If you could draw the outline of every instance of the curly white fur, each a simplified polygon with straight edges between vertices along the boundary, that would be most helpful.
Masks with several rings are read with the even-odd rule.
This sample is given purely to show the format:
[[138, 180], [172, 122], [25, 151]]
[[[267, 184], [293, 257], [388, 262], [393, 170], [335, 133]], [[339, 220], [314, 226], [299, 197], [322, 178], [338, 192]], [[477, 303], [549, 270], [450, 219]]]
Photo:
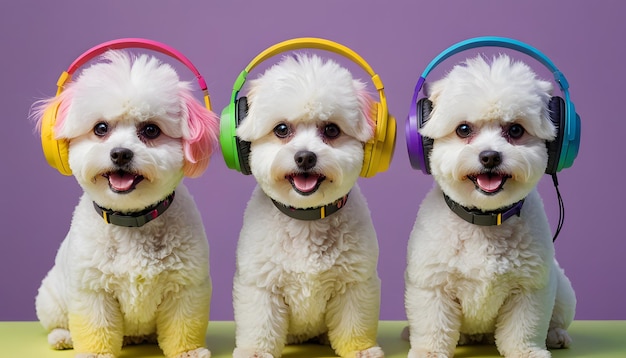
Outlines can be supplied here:
[[[237, 131], [241, 138], [251, 142], [250, 167], [258, 184], [247, 206], [237, 248], [237, 267], [233, 289], [236, 330], [236, 346], [233, 357], [280, 357], [285, 345], [325, 337], [339, 355], [349, 357], [384, 357], [383, 352], [376, 344], [380, 297], [380, 283], [377, 273], [378, 243], [367, 204], [356, 183], [363, 160], [363, 144], [373, 135], [372, 124], [368, 118], [371, 99], [366, 94], [362, 83], [353, 79], [349, 72], [332, 61], [324, 61], [316, 56], [299, 55], [295, 58], [287, 57], [254, 81], [248, 97], [251, 110]], [[296, 163], [297, 152], [306, 151], [316, 154], [315, 166], [308, 171], [325, 177], [317, 190], [303, 194], [298, 192], [286, 177], [301, 170]], [[323, 219], [307, 221], [292, 218], [279, 211], [269, 198], [296, 208], [309, 208], [328, 204], [349, 193], [349, 199], [341, 210]], [[286, 125], [288, 135], [280, 138], [274, 130], [279, 125]], [[329, 125], [340, 128], [340, 134], [335, 137], [333, 132], [325, 132]]]
[[[555, 259], [550, 227], [536, 186], [545, 170], [548, 157], [545, 142], [554, 139], [554, 127], [548, 119], [547, 103], [550, 97], [551, 84], [538, 79], [528, 66], [503, 55], [495, 58], [491, 64], [479, 56], [453, 68], [446, 77], [432, 85], [430, 96], [434, 108], [421, 134], [435, 139], [429, 161], [436, 184], [422, 202], [409, 241], [407, 258], [405, 303], [409, 326], [411, 347], [408, 357], [453, 357], [456, 345], [477, 341], [495, 342], [501, 354], [507, 357], [551, 357], [548, 348], [567, 347], [571, 341], [566, 331], [574, 316], [576, 299], [570, 283]], [[526, 197], [520, 217], [513, 216], [499, 226], [479, 226], [466, 222], [449, 209], [443, 198], [443, 192], [465, 207], [488, 211], [506, 207]], [[496, 167], [497, 171], [510, 176], [499, 191], [487, 193], [471, 180], [471, 176], [484, 170], [480, 157], [486, 150], [498, 154], [501, 161]], [[519, 127], [512, 129], [512, 125], [522, 125], [524, 134], [518, 137]]]
[[[196, 102], [189, 90], [189, 83], [181, 82], [171, 66], [145, 55], [133, 59], [124, 51], [111, 51], [87, 69], [58, 96], [36, 104], [34, 117], [39, 120], [48, 106], [61, 101], [55, 131], [58, 139], [69, 141], [69, 162], [74, 175], [84, 192], [74, 212], [70, 229], [57, 254], [55, 264], [43, 281], [36, 299], [37, 316], [49, 332], [48, 341], [54, 349], [74, 348], [77, 357], [114, 357], [119, 355], [122, 345], [144, 341], [158, 342], [166, 357], [210, 357], [204, 341], [208, 320], [211, 291], [208, 257], [209, 249], [202, 222], [192, 197], [181, 181], [184, 175], [197, 176], [204, 170], [216, 141], [217, 121], [215, 115]], [[125, 227], [108, 224], [94, 211], [94, 204], [122, 213], [139, 211], [162, 200], [174, 191], [176, 196], [172, 204], [162, 215], [140, 227]], [[114, 182], [109, 178], [122, 171], [144, 178], [130, 185], [127, 179]], [[132, 156], [127, 163], [115, 162], [113, 153], [120, 148], [127, 149]]]

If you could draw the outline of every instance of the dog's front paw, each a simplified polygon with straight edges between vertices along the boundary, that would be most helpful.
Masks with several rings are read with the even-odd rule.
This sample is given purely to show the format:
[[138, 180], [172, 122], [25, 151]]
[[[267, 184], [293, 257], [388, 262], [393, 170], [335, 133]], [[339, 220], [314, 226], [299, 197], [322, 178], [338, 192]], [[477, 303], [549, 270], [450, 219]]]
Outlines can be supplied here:
[[176, 358], [210, 358], [211, 354], [209, 350], [205, 348], [199, 348], [192, 350], [181, 353], [178, 355], [174, 357]]
[[554, 349], [567, 348], [571, 345], [572, 340], [566, 330], [561, 328], [553, 328], [549, 329], [546, 341], [547, 348]]
[[447, 353], [437, 352], [433, 352], [420, 349], [415, 349], [411, 348], [407, 356], [409, 358], [449, 358], [448, 354]]
[[73, 348], [73, 344], [69, 330], [60, 328], [56, 328], [51, 331], [48, 335], [48, 342], [53, 349], [58, 350], [70, 349]]
[[78, 358], [115, 358], [115, 355], [114, 355], [110, 353], [102, 353], [104, 354], [96, 353], [78, 353], [73, 357]]
[[355, 352], [354, 355], [348, 355], [348, 357], [361, 358], [383, 358], [385, 357], [384, 353], [380, 347], [376, 346], [377, 347], [372, 347], [364, 350]]
[[271, 354], [266, 352], [260, 352], [256, 350], [252, 349], [239, 348], [235, 348], [233, 352], [233, 358], [273, 358], [275, 357]]

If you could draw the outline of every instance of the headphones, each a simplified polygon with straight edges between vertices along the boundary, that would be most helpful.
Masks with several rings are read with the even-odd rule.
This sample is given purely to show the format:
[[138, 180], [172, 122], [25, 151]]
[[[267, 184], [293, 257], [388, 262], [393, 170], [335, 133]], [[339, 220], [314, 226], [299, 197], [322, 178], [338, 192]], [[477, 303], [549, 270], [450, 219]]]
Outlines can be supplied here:
[[374, 137], [364, 144], [364, 158], [360, 177], [371, 177], [378, 173], [388, 169], [394, 152], [396, 137], [396, 122], [394, 117], [389, 114], [383, 84], [380, 78], [362, 57], [347, 47], [329, 40], [318, 38], [297, 38], [278, 43], [268, 48], [255, 57], [238, 76], [234, 84], [230, 104], [222, 110], [220, 125], [220, 141], [222, 153], [227, 166], [246, 175], [251, 174], [249, 163], [250, 143], [239, 139], [236, 134], [236, 129], [245, 118], [248, 110], [247, 97], [236, 98], [243, 85], [249, 72], [260, 63], [273, 56], [283, 52], [299, 49], [308, 48], [330, 51], [343, 56], [353, 61], [368, 73], [379, 94], [380, 102], [373, 103], [372, 114], [375, 124], [375, 130]]
[[[71, 64], [67, 70], [62, 73], [57, 82], [57, 89], [56, 98], [62, 93], [64, 87], [71, 79], [76, 70], [94, 58], [109, 50], [115, 49], [136, 48], [151, 50], [170, 56], [178, 60], [193, 72], [204, 94], [204, 102], [207, 109], [211, 110], [210, 100], [207, 87], [206, 82], [192, 63], [181, 53], [169, 46], [152, 40], [137, 38], [124, 38], [106, 42], [93, 47], [82, 54]], [[55, 139], [54, 128], [57, 119], [57, 115], [61, 101], [57, 101], [46, 109], [42, 116], [41, 129], [41, 140], [43, 152], [50, 166], [57, 169], [62, 175], [73, 175], [69, 165], [69, 141]]]
[[434, 139], [422, 136], [418, 133], [428, 120], [433, 106], [432, 102], [426, 98], [417, 99], [427, 76], [431, 70], [450, 56], [466, 50], [481, 47], [501, 47], [517, 51], [530, 56], [540, 62], [552, 72], [564, 95], [564, 99], [557, 96], [552, 97], [548, 105], [551, 121], [557, 129], [557, 134], [554, 140], [546, 143], [549, 157], [545, 173], [551, 175], [571, 166], [578, 153], [580, 142], [580, 116], [576, 113], [574, 105], [570, 98], [568, 81], [549, 58], [532, 46], [510, 38], [486, 36], [469, 39], [457, 43], [442, 52], [430, 62], [418, 80], [415, 88], [409, 113], [406, 124], [406, 134], [407, 148], [411, 165], [415, 169], [420, 170], [426, 174], [431, 174], [429, 159]]

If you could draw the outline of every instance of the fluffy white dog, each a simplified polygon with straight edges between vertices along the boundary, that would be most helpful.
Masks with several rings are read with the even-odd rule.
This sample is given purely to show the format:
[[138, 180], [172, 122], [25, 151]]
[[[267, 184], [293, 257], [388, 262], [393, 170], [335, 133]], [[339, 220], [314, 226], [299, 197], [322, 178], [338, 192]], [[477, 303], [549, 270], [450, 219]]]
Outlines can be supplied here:
[[[546, 345], [551, 348], [567, 347], [571, 341], [566, 330], [573, 319], [576, 300], [571, 284], [556, 261], [551, 232], [536, 185], [545, 172], [548, 158], [546, 142], [555, 139], [555, 127], [549, 119], [548, 104], [553, 85], [537, 78], [527, 65], [502, 55], [489, 62], [479, 56], [453, 68], [446, 77], [432, 84], [429, 98], [432, 102], [432, 111], [420, 135], [434, 139], [430, 160], [431, 171], [436, 183], [421, 204], [408, 246], [405, 301], [410, 333], [411, 348], [408, 357], [453, 357], [456, 345], [477, 341], [494, 342], [505, 357], [551, 357]], [[485, 226], [470, 223], [460, 216], [479, 216], [509, 210], [517, 213], [499, 225]]]
[[40, 120], [47, 107], [61, 101], [55, 131], [58, 138], [69, 140], [69, 165], [84, 193], [75, 209], [70, 229], [57, 254], [55, 264], [42, 282], [36, 301], [38, 319], [49, 332], [48, 340], [54, 349], [74, 348], [77, 357], [114, 357], [119, 355], [123, 344], [157, 340], [166, 357], [210, 357], [210, 352], [204, 347], [211, 293], [209, 269], [209, 249], [201, 218], [192, 197], [181, 181], [184, 175], [194, 177], [204, 172], [216, 140], [217, 117], [193, 98], [189, 83], [180, 81], [173, 67], [145, 54], [135, 58], [123, 51], [109, 51], [96, 63], [87, 68], [59, 96], [37, 103], [33, 115]]
[[[338, 355], [349, 357], [384, 357], [383, 351], [376, 344], [380, 299], [380, 281], [377, 274], [378, 243], [368, 207], [356, 183], [363, 163], [364, 143], [373, 136], [373, 122], [369, 118], [372, 99], [366, 94], [365, 85], [336, 63], [316, 56], [299, 55], [285, 58], [251, 83], [248, 99], [250, 105], [248, 115], [237, 130], [237, 135], [243, 140], [251, 142], [250, 169], [258, 183], [247, 206], [237, 249], [237, 266], [233, 289], [236, 330], [236, 346], [233, 357], [280, 357], [285, 344], [299, 343], [318, 338], [329, 342]], [[320, 218], [321, 209], [326, 210], [326, 217]]]

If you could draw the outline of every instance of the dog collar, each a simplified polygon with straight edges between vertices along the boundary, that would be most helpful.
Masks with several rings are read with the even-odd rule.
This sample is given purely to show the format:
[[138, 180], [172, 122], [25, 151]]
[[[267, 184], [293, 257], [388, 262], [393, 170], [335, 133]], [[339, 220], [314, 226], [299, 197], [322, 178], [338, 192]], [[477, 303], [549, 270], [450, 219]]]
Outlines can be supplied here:
[[489, 226], [500, 225], [509, 218], [515, 215], [520, 216], [523, 203], [524, 203], [524, 198], [510, 206], [498, 210], [485, 212], [477, 209], [471, 209], [464, 207], [451, 199], [445, 194], [443, 194], [445, 202], [446, 202], [449, 208], [461, 218], [470, 223], [482, 226]]
[[108, 224], [126, 227], [140, 227], [149, 222], [155, 219], [166, 211], [174, 200], [175, 192], [173, 192], [163, 200], [152, 206], [138, 212], [122, 213], [103, 208], [93, 202], [96, 211], [104, 220]]
[[283, 204], [272, 199], [272, 201], [276, 207], [283, 213], [292, 218], [309, 221], [322, 219], [335, 213], [345, 206], [349, 193], [343, 197], [327, 205], [314, 208], [296, 208]]

